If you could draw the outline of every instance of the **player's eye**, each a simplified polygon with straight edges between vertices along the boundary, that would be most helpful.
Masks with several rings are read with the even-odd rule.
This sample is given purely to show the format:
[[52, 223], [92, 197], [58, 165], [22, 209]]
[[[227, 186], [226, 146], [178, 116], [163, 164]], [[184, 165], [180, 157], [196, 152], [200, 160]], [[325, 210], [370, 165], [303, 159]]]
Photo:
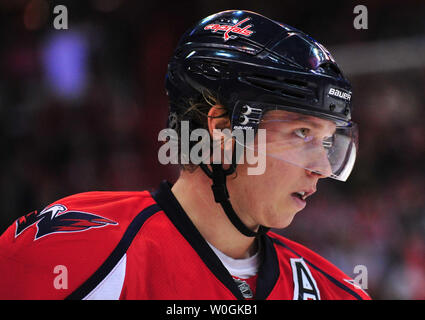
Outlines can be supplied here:
[[294, 131], [295, 135], [303, 139], [306, 139], [308, 135], [308, 133], [311, 131], [307, 128], [299, 128]]

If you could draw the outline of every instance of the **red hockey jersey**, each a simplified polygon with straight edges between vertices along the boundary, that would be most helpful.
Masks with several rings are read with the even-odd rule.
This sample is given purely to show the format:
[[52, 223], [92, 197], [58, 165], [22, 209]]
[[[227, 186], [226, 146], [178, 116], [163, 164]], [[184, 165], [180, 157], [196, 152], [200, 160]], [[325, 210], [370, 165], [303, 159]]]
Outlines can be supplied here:
[[[16, 220], [0, 238], [0, 299], [126, 299], [189, 300], [243, 299], [242, 294], [233, 278], [192, 223], [172, 193], [170, 184], [164, 181], [156, 192], [88, 192], [67, 197], [55, 202], [39, 212], [35, 211]], [[305, 247], [272, 232], [260, 237], [262, 251], [260, 268], [258, 272], [255, 299], [370, 299], [368, 295], [349, 277], [329, 262]]]

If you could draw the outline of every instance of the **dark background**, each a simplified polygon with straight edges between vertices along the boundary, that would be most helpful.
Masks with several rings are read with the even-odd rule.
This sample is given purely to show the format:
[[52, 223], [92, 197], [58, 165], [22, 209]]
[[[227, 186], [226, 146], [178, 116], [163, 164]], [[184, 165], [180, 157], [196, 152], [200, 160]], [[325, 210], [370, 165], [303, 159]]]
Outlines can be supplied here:
[[[365, 265], [368, 273], [367, 291], [376, 299], [425, 299], [425, 127], [425, 1], [282, 1], [179, 1], [93, 0], [81, 1], [13, 0], [0, 2], [0, 141], [2, 154], [0, 160], [0, 234], [18, 217], [70, 194], [96, 190], [154, 190], [162, 179], [175, 180], [178, 174], [178, 167], [163, 166], [157, 161], [158, 133], [164, 127], [167, 114], [167, 101], [164, 89], [164, 78], [167, 62], [181, 34], [200, 19], [218, 11], [230, 9], [243, 9], [257, 12], [305, 31], [325, 45], [333, 54], [353, 84], [354, 119], [360, 127], [360, 150], [355, 168], [347, 183], [327, 179], [319, 183], [319, 192], [314, 195], [305, 210], [297, 215], [291, 226], [278, 232], [309, 247], [331, 261], [354, 279], [354, 266]], [[53, 25], [53, 9], [59, 3], [68, 8], [68, 30], [54, 30]], [[368, 30], [357, 30], [353, 27], [354, 7], [359, 4], [367, 5], [368, 13]]]

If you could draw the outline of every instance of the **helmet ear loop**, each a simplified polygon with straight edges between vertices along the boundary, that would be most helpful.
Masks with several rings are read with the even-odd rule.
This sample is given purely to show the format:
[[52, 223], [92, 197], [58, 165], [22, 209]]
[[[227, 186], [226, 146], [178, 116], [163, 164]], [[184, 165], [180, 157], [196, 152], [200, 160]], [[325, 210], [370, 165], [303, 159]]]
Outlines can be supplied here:
[[[212, 169], [208, 169], [210, 168], [203, 162], [202, 161], [199, 165], [204, 172], [209, 178], [213, 179], [213, 168], [219, 169], [217, 168], [220, 167], [221, 171], [222, 169], [224, 175], [227, 176], [233, 174], [236, 170], [237, 165], [236, 152], [235, 150], [232, 150], [232, 160], [229, 167], [226, 169], [223, 168], [222, 164], [217, 164], [211, 163], [210, 165]], [[212, 142], [210, 145], [210, 154], [212, 153], [214, 149], [213, 144]], [[228, 194], [227, 190], [227, 186], [226, 189], [226, 194]], [[225, 179], [223, 182], [224, 182], [225, 185]]]

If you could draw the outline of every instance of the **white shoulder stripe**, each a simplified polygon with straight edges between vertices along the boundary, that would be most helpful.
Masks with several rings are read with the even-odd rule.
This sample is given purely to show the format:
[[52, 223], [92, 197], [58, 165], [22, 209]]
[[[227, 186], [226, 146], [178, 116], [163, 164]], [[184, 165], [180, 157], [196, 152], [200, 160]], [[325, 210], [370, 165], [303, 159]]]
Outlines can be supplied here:
[[88, 294], [82, 300], [118, 300], [120, 296], [123, 286], [125, 277], [126, 265], [126, 253], [120, 260], [106, 277]]

